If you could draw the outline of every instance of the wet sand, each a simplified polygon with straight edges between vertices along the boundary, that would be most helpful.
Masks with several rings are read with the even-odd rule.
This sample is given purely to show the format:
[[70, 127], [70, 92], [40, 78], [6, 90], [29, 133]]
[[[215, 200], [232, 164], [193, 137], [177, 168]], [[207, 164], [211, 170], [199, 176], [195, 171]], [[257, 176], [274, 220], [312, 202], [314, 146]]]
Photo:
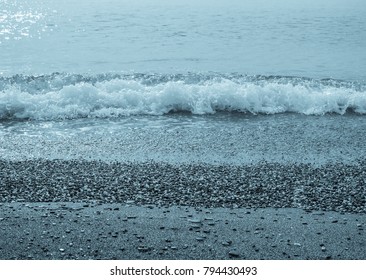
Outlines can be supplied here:
[[256, 209], [243, 208], [239, 209], [213, 208], [137, 206], [130, 204], [76, 203], [2, 203], [0, 207], [1, 211], [0, 224], [0, 259], [7, 259], [269, 259], [366, 259], [366, 237], [365, 233], [366, 219], [365, 214], [342, 214], [330, 211], [315, 211], [309, 212], [299, 209], [290, 208], [276, 209], [272, 208]]

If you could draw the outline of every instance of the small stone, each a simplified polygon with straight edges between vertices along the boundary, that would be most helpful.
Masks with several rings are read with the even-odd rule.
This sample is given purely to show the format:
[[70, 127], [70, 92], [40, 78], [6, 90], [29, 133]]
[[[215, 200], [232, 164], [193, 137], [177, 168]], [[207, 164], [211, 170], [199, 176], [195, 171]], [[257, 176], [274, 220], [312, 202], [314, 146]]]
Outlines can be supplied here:
[[199, 219], [188, 219], [188, 222], [195, 223], [201, 223], [201, 220]]
[[66, 250], [62, 248], [59, 249], [60, 252], [64, 252]]
[[222, 242], [222, 245], [225, 246], [230, 246], [232, 243], [232, 241], [228, 240], [230, 241], [226, 241]]
[[229, 254], [229, 256], [234, 257], [238, 257], [241, 255], [236, 251], [230, 251]]
[[199, 224], [195, 224], [190, 227], [193, 229], [197, 229], [201, 228], [201, 225]]
[[138, 249], [138, 251], [143, 252], [147, 252], [152, 248], [150, 248], [146, 246], [140, 246], [136, 249]]
[[132, 216], [127, 216], [127, 219], [136, 219], [137, 217], [138, 216], [134, 216], [130, 215]]

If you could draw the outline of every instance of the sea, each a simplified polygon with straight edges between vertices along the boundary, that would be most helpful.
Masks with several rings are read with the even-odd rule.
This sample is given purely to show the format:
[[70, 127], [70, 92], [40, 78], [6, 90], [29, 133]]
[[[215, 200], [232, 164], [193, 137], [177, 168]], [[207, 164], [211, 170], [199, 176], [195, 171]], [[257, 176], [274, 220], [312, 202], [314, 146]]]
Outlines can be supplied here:
[[336, 162], [355, 163], [366, 156], [366, 2], [362, 0], [162, 0], [62, 0], [0, 0], [0, 159], [14, 161], [41, 159], [118, 161], [123, 162], [148, 162], [224, 164], [240, 165], [261, 162], [306, 163], [319, 165]]

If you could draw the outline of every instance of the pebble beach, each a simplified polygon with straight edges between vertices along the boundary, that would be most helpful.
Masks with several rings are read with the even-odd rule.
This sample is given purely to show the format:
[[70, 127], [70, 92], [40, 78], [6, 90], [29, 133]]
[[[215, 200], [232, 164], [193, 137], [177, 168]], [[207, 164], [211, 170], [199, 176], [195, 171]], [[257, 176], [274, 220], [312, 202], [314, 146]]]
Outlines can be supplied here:
[[177, 165], [153, 162], [143, 163], [108, 163], [100, 161], [30, 160], [17, 162], [0, 161], [1, 178], [0, 203], [0, 259], [7, 259], [321, 259], [366, 259], [365, 227], [366, 223], [365, 180], [366, 168], [365, 161], [360, 160], [355, 164], [329, 164], [315, 167], [309, 164], [283, 164], [266, 162], [240, 166], [200, 164], [185, 164]]

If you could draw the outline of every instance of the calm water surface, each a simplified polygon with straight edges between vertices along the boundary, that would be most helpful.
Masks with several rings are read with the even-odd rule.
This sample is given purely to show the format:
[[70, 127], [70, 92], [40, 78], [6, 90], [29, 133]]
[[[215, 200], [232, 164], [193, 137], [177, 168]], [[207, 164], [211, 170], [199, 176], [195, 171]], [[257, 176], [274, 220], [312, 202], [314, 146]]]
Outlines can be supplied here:
[[228, 73], [237, 72], [242, 74], [259, 75], [291, 75], [305, 77], [346, 79], [347, 80], [366, 80], [366, 2], [362, 0], [326, 0], [294, 1], [285, 0], [269, 1], [231, 0], [227, 1], [219, 0], [210, 1], [146, 0], [133, 1], [121, 0], [98, 1], [94, 0], [64, 1], [38, 0], [18, 0], [14, 1], [0, 0], [0, 75], [29, 74], [48, 74], [53, 72], [82, 73], [104, 73], [112, 71], [153, 72], [166, 73], [194, 71]]

